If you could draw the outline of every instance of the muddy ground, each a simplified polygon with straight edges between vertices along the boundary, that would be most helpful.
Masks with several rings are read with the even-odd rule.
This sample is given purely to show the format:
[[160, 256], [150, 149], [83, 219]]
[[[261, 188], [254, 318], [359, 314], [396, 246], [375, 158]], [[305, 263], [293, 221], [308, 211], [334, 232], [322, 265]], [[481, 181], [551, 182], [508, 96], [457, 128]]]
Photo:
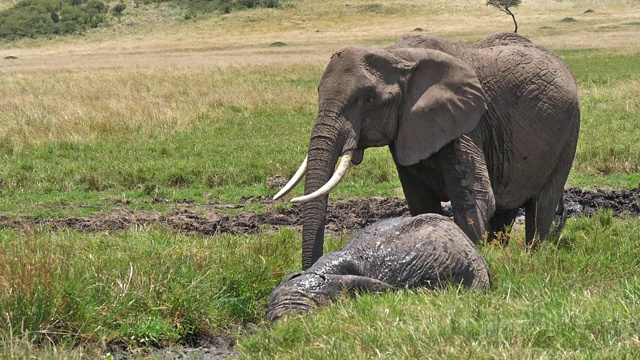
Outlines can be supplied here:
[[[274, 230], [282, 226], [287, 226], [297, 228], [301, 226], [301, 206], [283, 206], [267, 197], [248, 197], [242, 200], [242, 204], [221, 204], [217, 203], [197, 204], [190, 200], [171, 201], [164, 199], [153, 199], [152, 202], [169, 204], [167, 212], [134, 211], [129, 208], [128, 204], [118, 203], [116, 210], [87, 217], [74, 217], [52, 218], [30, 217], [11, 218], [0, 216], [0, 228], [10, 228], [24, 230], [37, 227], [54, 230], [69, 228], [87, 232], [123, 230], [134, 227], [144, 227], [156, 224], [180, 232], [205, 235], [252, 233]], [[350, 200], [343, 202], [330, 200], [327, 218], [327, 231], [335, 233], [348, 233], [380, 220], [408, 214], [408, 209], [403, 199], [392, 197]], [[635, 189], [614, 191], [592, 191], [573, 188], [565, 191], [565, 206], [568, 217], [589, 216], [595, 213], [599, 208], [612, 210], [615, 216], [640, 216], [640, 187]], [[143, 349], [137, 355], [159, 358], [228, 359], [238, 357], [233, 348], [233, 340], [223, 336], [194, 338], [192, 344], [185, 346], [177, 346], [161, 349]], [[123, 348], [111, 346], [111, 354], [118, 358], [127, 358], [132, 355]], [[263, 204], [265, 211], [261, 213], [242, 210], [257, 202]], [[230, 210], [238, 214], [229, 215]]]
[[[153, 202], [162, 202], [170, 205], [167, 212], [133, 211], [125, 204], [119, 204], [116, 210], [87, 217], [73, 217], [51, 218], [31, 217], [9, 218], [0, 216], [0, 227], [20, 230], [37, 227], [54, 230], [68, 228], [87, 232], [123, 230], [134, 227], [144, 227], [155, 224], [180, 232], [204, 235], [254, 233], [276, 229], [282, 226], [297, 227], [301, 226], [301, 206], [276, 206], [277, 202], [265, 197], [249, 197], [242, 199], [243, 204], [221, 204], [217, 203], [197, 204], [191, 200], [170, 201], [163, 199], [154, 199]], [[351, 200], [343, 202], [330, 201], [327, 217], [327, 232], [350, 232], [380, 220], [408, 214], [408, 209], [404, 200], [396, 197]], [[569, 217], [594, 215], [598, 208], [611, 209], [615, 216], [640, 216], [640, 188], [612, 191], [596, 190], [592, 191], [573, 188], [565, 191], [565, 207]], [[256, 202], [263, 204], [265, 212], [241, 211], [245, 206]], [[234, 215], [229, 214], [230, 209], [238, 213]]]

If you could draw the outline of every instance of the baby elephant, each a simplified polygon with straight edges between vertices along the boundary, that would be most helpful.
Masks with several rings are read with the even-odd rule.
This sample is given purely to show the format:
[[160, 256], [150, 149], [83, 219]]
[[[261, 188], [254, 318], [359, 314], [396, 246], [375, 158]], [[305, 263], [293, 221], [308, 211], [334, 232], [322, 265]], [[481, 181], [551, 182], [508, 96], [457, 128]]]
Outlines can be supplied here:
[[422, 287], [430, 289], [442, 288], [448, 285], [463, 285], [475, 291], [480, 291], [490, 288], [491, 283], [487, 265], [471, 241], [459, 227], [449, 218], [435, 214], [424, 214], [413, 217], [395, 218], [374, 224], [356, 233], [353, 237], [341, 250], [324, 255], [306, 271], [291, 274], [273, 291], [269, 303], [268, 318], [273, 321], [288, 313], [307, 313], [315, 307], [329, 304], [331, 300], [344, 294], [352, 294], [364, 291], [377, 292], [403, 288], [413, 288]]

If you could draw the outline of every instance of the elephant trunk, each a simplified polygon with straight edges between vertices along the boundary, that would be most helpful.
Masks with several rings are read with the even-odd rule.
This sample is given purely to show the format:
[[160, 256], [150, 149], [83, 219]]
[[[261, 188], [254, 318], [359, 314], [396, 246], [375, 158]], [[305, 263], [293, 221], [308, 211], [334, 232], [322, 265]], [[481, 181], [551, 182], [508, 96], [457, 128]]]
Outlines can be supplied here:
[[[312, 194], [325, 185], [332, 176], [336, 164], [345, 144], [345, 131], [341, 130], [343, 121], [331, 119], [319, 115], [318, 120], [313, 130], [308, 152], [305, 188], [305, 195]], [[303, 210], [302, 269], [306, 270], [323, 255], [324, 233], [328, 200], [328, 192], [309, 200], [304, 203]]]
[[270, 321], [276, 321], [286, 314], [302, 314], [309, 313], [315, 304], [309, 299], [300, 294], [294, 293], [296, 292], [285, 293], [276, 289], [270, 300], [267, 316]]

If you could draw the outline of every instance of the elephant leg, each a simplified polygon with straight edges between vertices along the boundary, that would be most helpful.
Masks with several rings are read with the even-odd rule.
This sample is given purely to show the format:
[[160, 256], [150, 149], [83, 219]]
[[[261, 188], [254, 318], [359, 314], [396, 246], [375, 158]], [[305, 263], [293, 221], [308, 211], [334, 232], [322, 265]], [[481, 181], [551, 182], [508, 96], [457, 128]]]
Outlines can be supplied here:
[[496, 240], [500, 241], [502, 244], [506, 245], [508, 242], [508, 237], [504, 236], [513, 225], [514, 221], [517, 216], [519, 209], [512, 209], [506, 210], [496, 211], [494, 215], [489, 222], [489, 241]]
[[462, 193], [454, 192], [451, 196], [451, 202], [454, 218], [454, 222], [464, 231], [466, 235], [476, 243], [487, 238], [488, 219], [493, 210], [493, 204], [483, 195], [478, 199], [474, 198], [474, 193]]
[[484, 157], [480, 149], [466, 135], [462, 137], [445, 146], [437, 155], [439, 168], [442, 169], [446, 191], [450, 198], [455, 223], [459, 226], [472, 241], [477, 242], [486, 237], [489, 221], [495, 214], [495, 200]]
[[418, 174], [406, 167], [399, 165], [396, 161], [396, 166], [411, 216], [414, 216], [426, 213], [430, 213], [443, 214], [443, 211], [440, 198], [427, 184], [424, 180], [424, 176], [433, 176], [430, 174]]
[[535, 198], [530, 200], [525, 207], [525, 222], [526, 242], [529, 247], [536, 247], [544, 240], [548, 237], [551, 226], [556, 216], [556, 211], [558, 208], [558, 202], [562, 200], [563, 188], [555, 189], [545, 189]]
[[[568, 142], [564, 147], [559, 160], [551, 176], [547, 181], [541, 190], [526, 206], [525, 224], [526, 232], [526, 241], [529, 247], [534, 247], [547, 238], [554, 220], [557, 220], [552, 235], [559, 234], [563, 227], [566, 219], [566, 215], [564, 207], [564, 186], [567, 180], [572, 163], [576, 148], [576, 144], [572, 142]], [[576, 138], [578, 129], [574, 129]]]
[[555, 216], [554, 225], [551, 231], [551, 236], [555, 236], [560, 234], [564, 227], [567, 218], [567, 214], [564, 205], [564, 193], [560, 198], [559, 203], [557, 204]]

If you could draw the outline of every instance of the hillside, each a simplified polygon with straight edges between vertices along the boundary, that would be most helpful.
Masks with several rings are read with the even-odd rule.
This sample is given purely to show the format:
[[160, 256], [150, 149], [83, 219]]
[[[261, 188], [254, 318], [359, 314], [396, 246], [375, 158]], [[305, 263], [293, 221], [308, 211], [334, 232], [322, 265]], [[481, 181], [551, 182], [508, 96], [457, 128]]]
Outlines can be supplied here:
[[[388, 1], [383, 4], [364, 1], [299, 1], [278, 9], [255, 9], [186, 20], [182, 11], [166, 4], [130, 6], [126, 9], [120, 22], [88, 32], [85, 36], [64, 37], [47, 40], [25, 40], [0, 44], [0, 57], [15, 56], [21, 60], [3, 65], [3, 71], [19, 71], [26, 68], [166, 66], [212, 66], [241, 65], [259, 63], [325, 61], [331, 53], [348, 44], [388, 44], [403, 34], [418, 30], [451, 38], [455, 40], [472, 41], [492, 32], [513, 30], [511, 19], [493, 8], [487, 7], [480, 1], [463, 0], [454, 2], [438, 0], [425, 5], [425, 1]], [[600, 1], [549, 1], [525, 2], [517, 11], [521, 34], [555, 49], [572, 48], [606, 48], [626, 50], [640, 47], [640, 41], [636, 36], [640, 28], [640, 6], [624, 1], [616, 1], [617, 7]], [[275, 42], [284, 42], [287, 46], [278, 48], [268, 47]], [[575, 22], [562, 22], [566, 18], [574, 18]]]
[[[79, 0], [22, 0], [14, 3], [6, 1], [0, 8], [0, 40], [11, 41], [20, 39], [51, 38], [56, 36], [83, 35], [87, 32], [100, 27], [110, 27], [115, 23], [120, 24], [125, 12], [144, 17], [151, 6], [158, 10], [162, 6], [164, 11], [170, 9], [174, 12], [182, 14], [183, 19], [187, 20], [214, 15], [227, 14], [232, 12], [260, 8], [276, 8], [283, 5], [277, 0], [136, 0], [128, 5], [136, 9], [143, 7], [142, 12], [134, 10], [127, 11], [127, 4], [123, 1]], [[133, 26], [137, 23], [131, 22], [127, 26]]]

